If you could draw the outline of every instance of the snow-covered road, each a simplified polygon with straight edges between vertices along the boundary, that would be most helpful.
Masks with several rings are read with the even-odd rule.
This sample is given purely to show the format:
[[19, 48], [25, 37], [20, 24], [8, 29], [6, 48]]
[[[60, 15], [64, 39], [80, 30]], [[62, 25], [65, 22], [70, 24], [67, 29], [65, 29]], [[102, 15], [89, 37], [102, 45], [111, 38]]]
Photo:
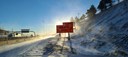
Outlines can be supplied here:
[[[43, 38], [39, 38], [35, 40], [28, 41], [21, 43], [19, 43], [11, 45], [1, 46], [0, 49], [0, 57], [26, 57], [30, 55], [30, 56], [31, 57], [31, 55], [34, 56], [42, 54], [41, 53], [40, 51], [39, 53], [37, 49], [41, 49], [39, 50], [44, 49], [43, 48], [48, 42], [49, 41], [54, 38], [52, 37], [48, 38], [44, 38], [46, 39]], [[29, 53], [29, 51], [31, 51], [34, 50], [33, 53]], [[43, 51], [44, 50], [42, 50], [42, 51]], [[35, 53], [34, 54], [34, 52], [35, 52]]]
[[43, 48], [48, 44], [49, 40], [51, 42], [52, 41], [56, 41], [57, 40], [56, 37], [49, 37], [45, 38], [39, 38], [35, 40], [28, 41], [20, 43], [10, 45], [2, 46], [0, 48], [0, 57], [106, 57], [104, 56], [96, 55], [92, 54], [94, 55], [90, 55], [86, 54], [88, 55], [80, 54], [70, 54], [72, 53], [66, 54], [60, 54], [56, 53], [58, 54], [54, 53], [56, 54], [47, 55], [43, 55], [43, 51], [44, 53]]

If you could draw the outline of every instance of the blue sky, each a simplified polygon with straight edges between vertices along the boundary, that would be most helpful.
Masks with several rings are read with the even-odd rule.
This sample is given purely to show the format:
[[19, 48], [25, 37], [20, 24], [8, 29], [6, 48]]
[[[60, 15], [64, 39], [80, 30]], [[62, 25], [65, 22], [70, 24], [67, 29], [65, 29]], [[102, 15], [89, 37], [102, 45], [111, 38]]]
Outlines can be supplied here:
[[90, 7], [90, 5], [94, 4], [97, 8], [97, 6], [99, 2], [99, 0], [0, 0], [0, 27], [5, 29], [8, 30], [18, 30], [26, 28], [30, 28], [30, 30], [36, 31], [38, 33], [55, 32], [55, 27], [56, 27], [55, 25], [57, 21], [65, 20], [69, 20], [71, 16], [72, 17], [78, 16], [78, 12], [80, 14], [79, 17], [81, 14], [85, 14], [86, 10]]

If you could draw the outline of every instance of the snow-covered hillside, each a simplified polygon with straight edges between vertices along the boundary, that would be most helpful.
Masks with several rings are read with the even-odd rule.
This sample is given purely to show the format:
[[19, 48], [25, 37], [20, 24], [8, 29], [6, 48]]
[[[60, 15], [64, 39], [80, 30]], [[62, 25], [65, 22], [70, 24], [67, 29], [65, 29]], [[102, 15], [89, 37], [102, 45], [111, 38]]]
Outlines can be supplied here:
[[73, 47], [76, 49], [77, 53], [91, 55], [91, 54], [98, 55], [102, 55], [111, 56], [111, 55], [120, 57], [121, 56], [126, 56], [128, 53], [128, 1], [123, 2], [125, 1], [122, 2], [111, 7], [106, 10], [95, 15], [93, 18], [85, 20], [85, 19], [80, 20], [77, 24], [80, 28], [79, 27], [79, 31], [78, 31], [72, 35]]

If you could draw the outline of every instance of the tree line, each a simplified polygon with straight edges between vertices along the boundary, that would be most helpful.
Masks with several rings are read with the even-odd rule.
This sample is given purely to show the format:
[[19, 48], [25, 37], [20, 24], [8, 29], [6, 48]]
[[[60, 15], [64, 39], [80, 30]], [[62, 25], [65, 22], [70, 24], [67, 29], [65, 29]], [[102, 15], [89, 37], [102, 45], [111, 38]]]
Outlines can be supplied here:
[[[113, 0], [100, 0], [99, 4], [96, 10], [96, 7], [93, 5], [91, 5], [90, 9], [88, 9], [86, 13], [88, 17], [92, 17], [96, 14], [97, 10], [97, 9], [101, 11], [101, 12], [105, 10], [110, 7], [112, 7], [113, 3]], [[119, 1], [120, 0], [118, 0], [118, 1]]]
[[[113, 6], [113, 2], [116, 2], [117, 1], [119, 4], [120, 0], [101, 0], [100, 1], [97, 7], [97, 9], [94, 5], [90, 5], [92, 6], [86, 11], [86, 16], [84, 13], [80, 18], [76, 17], [75, 17], [75, 22], [76, 21], [79, 21], [79, 19], [84, 19], [88, 17], [88, 18], [92, 18], [94, 15], [95, 17], [95, 15], [97, 12], [98, 9], [100, 12], [104, 12], [103, 11], [108, 9], [109, 8]], [[71, 17], [71, 21], [74, 21], [73, 19], [74, 19], [73, 17]]]

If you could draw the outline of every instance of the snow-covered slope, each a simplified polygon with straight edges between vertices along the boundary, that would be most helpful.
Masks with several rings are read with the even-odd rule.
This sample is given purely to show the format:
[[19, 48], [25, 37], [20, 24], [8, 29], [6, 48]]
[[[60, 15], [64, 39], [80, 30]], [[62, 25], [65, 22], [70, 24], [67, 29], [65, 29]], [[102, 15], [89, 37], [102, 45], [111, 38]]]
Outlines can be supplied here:
[[110, 56], [108, 55], [113, 55], [118, 56], [123, 54], [124, 55], [128, 54], [128, 1], [124, 1], [120, 3], [115, 5], [112, 7], [111, 7], [104, 11], [97, 14], [93, 18], [85, 20], [85, 19], [79, 21], [77, 24], [80, 28], [79, 31], [78, 31], [72, 35], [73, 47], [76, 49], [77, 53], [88, 54], [89, 52], [90, 56], [92, 54], [106, 55]]

